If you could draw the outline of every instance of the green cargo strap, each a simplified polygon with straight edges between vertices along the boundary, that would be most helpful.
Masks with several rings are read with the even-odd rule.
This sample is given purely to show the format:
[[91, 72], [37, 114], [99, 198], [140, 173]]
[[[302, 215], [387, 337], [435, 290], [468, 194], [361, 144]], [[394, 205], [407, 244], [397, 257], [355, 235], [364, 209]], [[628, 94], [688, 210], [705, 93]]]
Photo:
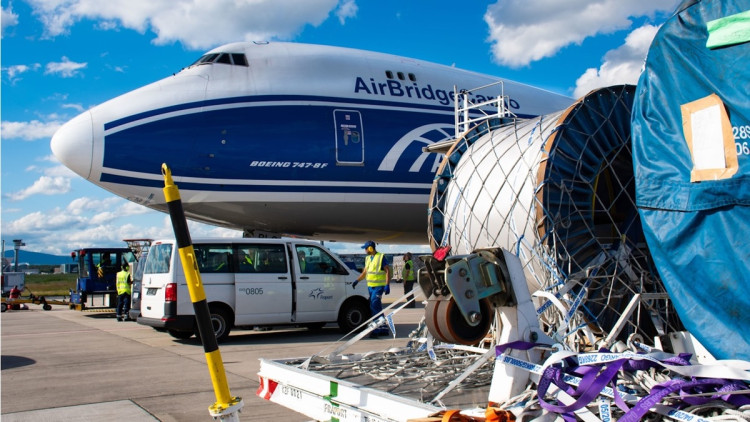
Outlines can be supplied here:
[[706, 47], [710, 49], [722, 47], [730, 45], [742, 43], [750, 41], [750, 11], [746, 11], [737, 14], [714, 20], [707, 22], [707, 30], [709, 35], [707, 40]]
[[[333, 401], [332, 399], [338, 396], [338, 383], [334, 382], [330, 382], [330, 385], [329, 390], [330, 394], [329, 395], [324, 397], [325, 400], [329, 402], [332, 406], [337, 407], [338, 407], [338, 404], [334, 402]], [[338, 418], [332, 416], [331, 418], [331, 422], [339, 422]]]

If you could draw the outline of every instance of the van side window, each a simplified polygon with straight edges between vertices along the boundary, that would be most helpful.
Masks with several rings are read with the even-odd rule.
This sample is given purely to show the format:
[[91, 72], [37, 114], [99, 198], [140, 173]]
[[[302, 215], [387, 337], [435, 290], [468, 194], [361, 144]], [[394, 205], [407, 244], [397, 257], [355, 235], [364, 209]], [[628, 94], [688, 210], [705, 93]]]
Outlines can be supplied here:
[[264, 273], [287, 273], [288, 269], [287, 260], [285, 252], [284, 245], [253, 245], [256, 255], [255, 254], [256, 259], [253, 261], [255, 272]]
[[229, 273], [233, 272], [233, 255], [231, 245], [227, 244], [197, 244], [194, 248], [199, 270], [202, 273]]
[[329, 254], [319, 247], [306, 245], [297, 245], [296, 249], [301, 273], [306, 274], [334, 274], [347, 275], [348, 271], [341, 265]]
[[144, 274], [158, 274], [169, 273], [172, 254], [172, 244], [157, 244], [150, 247], [144, 269]]
[[246, 245], [235, 245], [235, 250], [234, 254], [236, 259], [235, 268], [237, 273], [252, 273], [256, 272], [255, 267], [257, 260], [257, 247]]

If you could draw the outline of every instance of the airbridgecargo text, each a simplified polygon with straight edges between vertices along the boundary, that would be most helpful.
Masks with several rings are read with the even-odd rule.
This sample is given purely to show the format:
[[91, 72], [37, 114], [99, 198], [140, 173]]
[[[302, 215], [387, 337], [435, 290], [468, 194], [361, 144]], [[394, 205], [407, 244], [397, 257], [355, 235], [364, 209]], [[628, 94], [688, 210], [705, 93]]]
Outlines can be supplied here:
[[[423, 99], [436, 101], [443, 105], [449, 105], [453, 100], [453, 90], [434, 89], [430, 83], [425, 86], [421, 86], [414, 82], [410, 84], [404, 83], [397, 80], [388, 80], [384, 82], [379, 82], [372, 78], [367, 82], [361, 77], [357, 77], [354, 89], [355, 94], [365, 93], [372, 95], [378, 95], [396, 97], [404, 97], [418, 99]], [[471, 102], [483, 102], [495, 99], [497, 97], [486, 96], [479, 94], [471, 94]], [[515, 109], [519, 109], [520, 105], [516, 100], [511, 98], [505, 106]]]

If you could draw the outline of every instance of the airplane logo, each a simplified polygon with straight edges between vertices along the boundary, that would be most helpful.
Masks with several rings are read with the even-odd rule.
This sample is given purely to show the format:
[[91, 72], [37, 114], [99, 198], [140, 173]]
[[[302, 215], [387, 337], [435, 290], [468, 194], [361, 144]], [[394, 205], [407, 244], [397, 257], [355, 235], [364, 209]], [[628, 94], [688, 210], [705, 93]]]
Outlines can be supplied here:
[[[415, 143], [427, 146], [434, 143], [448, 140], [454, 137], [452, 133], [454, 126], [440, 123], [424, 125], [416, 128], [404, 135], [393, 145], [379, 165], [378, 171], [394, 171], [396, 165], [401, 157], [409, 146]], [[409, 172], [419, 172], [425, 162], [429, 157], [430, 153], [422, 152], [409, 168]], [[434, 160], [429, 172], [433, 173], [437, 170], [443, 155], [433, 154]]]

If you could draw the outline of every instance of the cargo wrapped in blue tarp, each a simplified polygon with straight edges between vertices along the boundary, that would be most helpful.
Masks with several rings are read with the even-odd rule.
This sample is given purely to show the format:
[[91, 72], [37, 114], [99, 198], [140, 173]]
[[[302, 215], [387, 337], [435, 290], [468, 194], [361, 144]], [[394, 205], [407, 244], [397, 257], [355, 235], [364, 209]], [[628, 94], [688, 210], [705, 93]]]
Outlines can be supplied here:
[[661, 277], [685, 326], [716, 358], [750, 360], [750, 0], [700, 1], [690, 0], [682, 3], [675, 14], [659, 30], [649, 50], [645, 68], [638, 84], [632, 117], [633, 162], [636, 179], [636, 198], [647, 242]]

